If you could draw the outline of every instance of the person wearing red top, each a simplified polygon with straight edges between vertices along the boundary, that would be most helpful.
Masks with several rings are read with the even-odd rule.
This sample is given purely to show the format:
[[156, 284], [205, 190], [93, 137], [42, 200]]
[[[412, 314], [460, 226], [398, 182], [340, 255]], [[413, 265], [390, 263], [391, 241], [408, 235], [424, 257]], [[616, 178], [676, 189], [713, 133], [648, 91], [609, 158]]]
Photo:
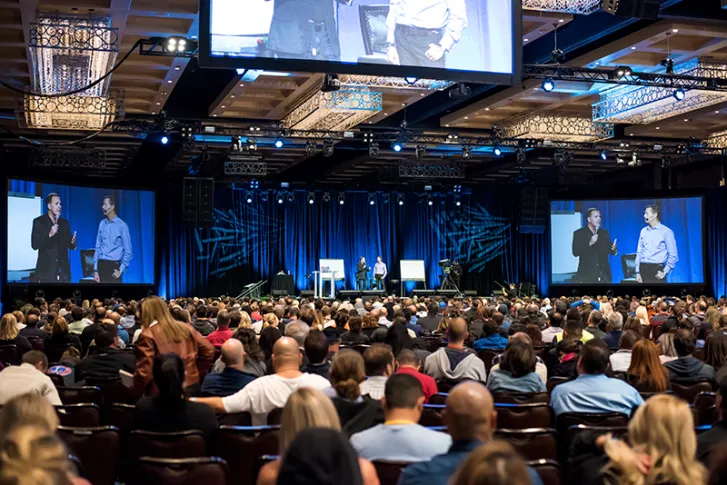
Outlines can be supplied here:
[[425, 402], [428, 402], [431, 397], [439, 392], [435, 380], [431, 377], [420, 372], [421, 364], [420, 360], [414, 351], [406, 349], [402, 349], [397, 358], [398, 367], [397, 368], [396, 374], [408, 374], [414, 377], [420, 381], [425, 397]]
[[217, 348], [221, 347], [226, 341], [232, 337], [233, 332], [229, 327], [231, 319], [229, 312], [223, 310], [218, 313], [217, 318], [217, 322], [218, 328], [207, 336], [207, 340]]

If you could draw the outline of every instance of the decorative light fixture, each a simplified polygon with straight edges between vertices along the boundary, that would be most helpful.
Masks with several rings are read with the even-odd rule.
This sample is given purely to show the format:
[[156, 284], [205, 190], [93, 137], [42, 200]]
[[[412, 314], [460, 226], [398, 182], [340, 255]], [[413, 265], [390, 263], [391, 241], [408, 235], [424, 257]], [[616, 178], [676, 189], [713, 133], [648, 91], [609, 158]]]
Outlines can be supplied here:
[[285, 128], [304, 130], [318, 130], [345, 131], [361, 123], [382, 110], [382, 93], [369, 90], [367, 87], [360, 89], [342, 89], [331, 92], [317, 92], [302, 103], [283, 119], [282, 124]]
[[522, 9], [533, 10], [584, 15], [590, 14], [598, 10], [600, 6], [601, 0], [523, 0]]
[[614, 125], [607, 123], [595, 123], [588, 117], [574, 114], [532, 111], [506, 120], [500, 124], [503, 138], [519, 138], [571, 142], [592, 142], [605, 139], [612, 138], [614, 134]]
[[46, 97], [34, 95], [25, 95], [23, 101], [24, 121], [27, 128], [81, 130], [101, 130], [123, 113], [123, 98], [121, 91], [113, 90], [108, 96], [82, 96]]
[[723, 132], [718, 132], [711, 135], [706, 139], [704, 140], [704, 144], [707, 148], [718, 149], [727, 149], [727, 131], [721, 131]]

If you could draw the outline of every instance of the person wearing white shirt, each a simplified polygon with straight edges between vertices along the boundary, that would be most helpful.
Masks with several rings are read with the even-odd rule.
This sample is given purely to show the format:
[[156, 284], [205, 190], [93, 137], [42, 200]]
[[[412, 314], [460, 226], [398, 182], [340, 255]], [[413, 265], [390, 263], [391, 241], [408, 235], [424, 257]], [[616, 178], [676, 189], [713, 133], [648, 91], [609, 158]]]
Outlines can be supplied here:
[[296, 341], [289, 337], [282, 337], [274, 344], [272, 357], [275, 374], [258, 378], [248, 384], [240, 391], [232, 395], [222, 398], [218, 397], [210, 398], [196, 398], [195, 401], [209, 405], [218, 413], [230, 413], [251, 412], [253, 425], [266, 425], [268, 413], [277, 408], [283, 408], [291, 394], [299, 388], [311, 388], [324, 389], [330, 386], [330, 381], [318, 375], [300, 372], [302, 357]]
[[616, 353], [611, 354], [609, 358], [611, 366], [613, 372], [627, 372], [631, 363], [632, 351], [633, 345], [641, 338], [635, 331], [627, 330], [621, 336], [619, 343], [619, 349]]
[[29, 351], [23, 355], [21, 366], [9, 366], [0, 373], [0, 407], [17, 396], [30, 393], [39, 394], [47, 398], [52, 405], [62, 405], [57, 389], [46, 373], [48, 369], [48, 361], [46, 355], [39, 351]]

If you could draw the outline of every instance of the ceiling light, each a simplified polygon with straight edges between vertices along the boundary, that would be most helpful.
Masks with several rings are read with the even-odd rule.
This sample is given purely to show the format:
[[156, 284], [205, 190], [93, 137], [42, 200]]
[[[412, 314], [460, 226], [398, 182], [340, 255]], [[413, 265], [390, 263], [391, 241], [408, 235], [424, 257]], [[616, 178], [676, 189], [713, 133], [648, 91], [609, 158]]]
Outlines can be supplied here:
[[554, 81], [550, 78], [547, 78], [543, 80], [541, 84], [541, 88], [546, 92], [551, 92], [555, 89], [555, 85]]
[[686, 92], [681, 88], [679, 88], [674, 91], [673, 95], [676, 100], [681, 101], [686, 97]]
[[277, 139], [274, 144], [276, 148], [280, 149], [281, 148], [283, 147], [284, 143], [282, 139]]
[[169, 142], [169, 138], [166, 136], [162, 136], [160, 140], [163, 145], [165, 145]]
[[493, 151], [495, 155], [499, 157], [502, 153], [502, 152], [499, 146], [495, 146]]
[[401, 143], [397, 142], [396, 141], [393, 145], [393, 150], [398, 153], [399, 152], [401, 152], [403, 147]]

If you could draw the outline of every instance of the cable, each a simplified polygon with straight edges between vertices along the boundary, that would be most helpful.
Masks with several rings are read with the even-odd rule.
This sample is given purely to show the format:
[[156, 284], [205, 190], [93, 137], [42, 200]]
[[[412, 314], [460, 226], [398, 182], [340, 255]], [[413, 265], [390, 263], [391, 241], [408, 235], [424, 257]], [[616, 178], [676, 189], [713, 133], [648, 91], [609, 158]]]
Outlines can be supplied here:
[[135, 43], [122, 59], [115, 64], [106, 74], [90, 84], [86, 86], [69, 92], [49, 94], [36, 93], [19, 88], [17, 88], [1, 80], [0, 81], [0, 85], [1, 85], [10, 90], [25, 95], [47, 98], [70, 96], [87, 90], [97, 85], [107, 78], [117, 69], [123, 64], [142, 42], [142, 39], [138, 39]]

